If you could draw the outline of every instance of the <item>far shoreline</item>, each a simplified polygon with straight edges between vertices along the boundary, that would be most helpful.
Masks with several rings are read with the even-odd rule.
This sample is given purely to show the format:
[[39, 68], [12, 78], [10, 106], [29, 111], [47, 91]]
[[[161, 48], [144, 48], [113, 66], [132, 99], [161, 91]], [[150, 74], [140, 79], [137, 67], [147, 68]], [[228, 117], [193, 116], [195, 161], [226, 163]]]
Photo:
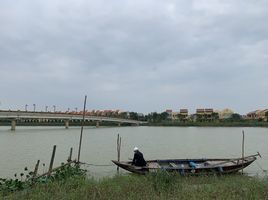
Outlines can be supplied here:
[[[168, 121], [165, 121], [161, 122], [149, 122], [145, 124], [141, 124], [137, 126], [160, 127], [259, 127], [268, 128], [268, 122], [261, 121], [251, 121], [231, 122], [184, 122]], [[64, 124], [62, 123], [18, 123], [17, 126], [23, 126], [23, 127], [27, 126], [38, 127], [36, 126], [50, 127], [54, 126], [58, 127], [62, 126], [63, 128]], [[130, 127], [133, 125], [126, 124], [122, 124], [119, 126], [115, 124], [109, 123], [102, 123], [101, 122], [100, 127]], [[10, 126], [10, 122], [2, 122], [0, 120], [0, 127], [3, 126]], [[79, 123], [70, 123], [70, 127], [78, 127], [82, 125]], [[95, 127], [95, 123], [85, 123], [84, 126], [90, 126]]]
[[167, 121], [165, 122], [161, 122], [149, 123], [141, 126], [153, 126], [170, 127], [262, 127], [267, 128], [268, 126], [268, 122], [249, 121], [239, 122], [171, 122]]

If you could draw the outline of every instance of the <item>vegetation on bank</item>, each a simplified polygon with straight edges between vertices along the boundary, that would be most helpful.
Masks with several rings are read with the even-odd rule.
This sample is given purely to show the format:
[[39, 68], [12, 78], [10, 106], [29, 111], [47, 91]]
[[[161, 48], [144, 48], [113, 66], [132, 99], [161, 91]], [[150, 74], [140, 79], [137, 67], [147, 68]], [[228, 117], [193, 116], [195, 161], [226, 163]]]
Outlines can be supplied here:
[[167, 112], [159, 113], [155, 113], [157, 112], [149, 114], [146, 118], [147, 124], [144, 125], [149, 126], [189, 126], [210, 127], [268, 127], [268, 111], [266, 114], [266, 118], [260, 119], [247, 119], [243, 118], [240, 114], [234, 113], [228, 118], [222, 119], [220, 119], [218, 113], [213, 112], [212, 114], [206, 115], [193, 115], [190, 117], [186, 117], [182, 115], [178, 114], [177, 118], [175, 119], [171, 119]]
[[99, 181], [92, 179], [85, 178], [85, 176], [73, 176], [67, 179], [60, 180], [35, 185], [30, 189], [10, 194], [4, 198], [6, 199], [80, 199], [101, 199], [105, 200], [130, 199], [152, 199], [156, 200], [167, 199], [233, 199], [268, 199], [268, 179], [250, 178], [242, 175], [220, 176], [184, 177], [174, 174], [169, 175], [164, 173], [157, 173], [144, 176], [130, 175], [125, 176], [121, 175], [110, 178], [105, 178]]
[[61, 164], [63, 165], [56, 170], [46, 175], [38, 175], [31, 171], [30, 170], [29, 172], [27, 167], [25, 167], [24, 172], [14, 174], [14, 178], [0, 178], [0, 193], [2, 197], [5, 197], [15, 192], [26, 190], [30, 190], [34, 187], [38, 185], [45, 185], [54, 182], [61, 182], [66, 180], [72, 177], [77, 177], [81, 178], [86, 176], [86, 170], [81, 169], [79, 164], [71, 164], [67, 165]]
[[206, 122], [186, 122], [170, 121], [152, 122], [144, 125], [146, 126], [174, 126], [187, 127], [191, 126], [204, 127], [268, 127], [268, 122], [252, 121], [246, 120], [248, 121], [224, 121]]
[[[161, 121], [159, 122], [151, 122], [144, 124], [140, 124], [140, 126], [167, 126], [188, 127], [192, 126], [201, 127], [268, 127], [268, 122], [251, 121], [231, 122], [225, 121], [219, 122], [188, 122], [168, 121]], [[65, 125], [62, 123], [20, 123], [22, 124], [17, 124], [17, 126], [58, 126], [62, 127]], [[112, 123], [103, 123], [103, 122], [99, 125], [102, 127], [118, 127], [118, 124]], [[91, 122], [89, 123], [85, 123], [84, 127], [85, 126], [91, 126], [95, 127], [96, 125], [97, 124]], [[82, 125], [78, 123], [71, 124], [70, 122], [69, 126], [72, 127], [77, 127]], [[0, 121], [0, 126], [10, 126], [10, 122], [2, 123]], [[130, 126], [132, 125], [122, 123], [122, 124], [119, 125], [122, 127], [126, 126]]]

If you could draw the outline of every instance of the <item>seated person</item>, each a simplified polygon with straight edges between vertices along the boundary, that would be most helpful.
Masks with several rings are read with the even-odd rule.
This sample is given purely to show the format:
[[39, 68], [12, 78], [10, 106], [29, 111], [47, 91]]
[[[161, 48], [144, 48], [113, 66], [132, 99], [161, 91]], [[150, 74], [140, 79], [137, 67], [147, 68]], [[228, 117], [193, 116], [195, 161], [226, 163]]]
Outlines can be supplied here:
[[144, 159], [143, 154], [139, 151], [137, 147], [135, 147], [134, 150], [134, 157], [132, 163], [132, 165], [139, 166], [146, 166], [147, 163], [146, 162]]

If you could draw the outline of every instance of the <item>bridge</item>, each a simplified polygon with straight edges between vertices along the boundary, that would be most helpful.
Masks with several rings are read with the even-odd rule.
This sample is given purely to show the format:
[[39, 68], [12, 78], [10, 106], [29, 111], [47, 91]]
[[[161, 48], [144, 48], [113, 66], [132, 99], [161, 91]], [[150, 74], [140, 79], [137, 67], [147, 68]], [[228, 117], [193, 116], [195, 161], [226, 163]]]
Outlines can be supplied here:
[[[83, 119], [83, 114], [78, 113], [76, 114], [72, 113], [50, 112], [40, 112], [22, 111], [0, 110], [0, 120], [6, 120], [10, 121], [11, 125], [11, 130], [15, 130], [16, 128], [17, 121], [26, 121], [43, 122], [48, 122], [51, 120], [58, 120], [64, 124], [66, 129], [70, 128], [69, 127], [69, 123], [73, 121], [80, 121], [80, 123]], [[96, 116], [89, 115], [85, 115], [85, 121], [89, 121], [96, 122], [96, 127], [99, 127], [100, 123], [103, 122], [114, 122], [118, 124], [119, 127], [122, 123], [124, 123], [134, 125], [138, 125], [142, 124], [147, 123], [147, 122], [135, 120], [112, 117]]]

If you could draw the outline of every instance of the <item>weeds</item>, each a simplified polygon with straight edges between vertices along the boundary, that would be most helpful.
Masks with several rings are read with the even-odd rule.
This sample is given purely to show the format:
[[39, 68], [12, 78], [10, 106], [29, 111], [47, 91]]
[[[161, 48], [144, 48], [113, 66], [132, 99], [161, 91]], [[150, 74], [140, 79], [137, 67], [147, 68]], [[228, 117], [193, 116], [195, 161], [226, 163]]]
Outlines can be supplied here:
[[2, 193], [2, 196], [6, 196], [6, 195], [16, 191], [19, 191], [31, 188], [33, 185], [37, 184], [50, 183], [54, 181], [65, 182], [68, 178], [76, 176], [83, 177], [85, 177], [86, 173], [86, 171], [80, 168], [80, 165], [76, 164], [74, 166], [70, 165], [65, 165], [64, 167], [62, 162], [62, 167], [57, 170], [49, 175], [36, 178], [34, 177], [34, 173], [30, 171], [29, 172], [27, 167], [25, 167], [24, 172], [20, 173], [19, 176], [16, 174], [14, 174], [14, 179], [11, 178], [7, 179], [0, 178], [0, 193]]
[[199, 199], [255, 199], [268, 199], [268, 179], [250, 178], [242, 175], [220, 176], [209, 176], [187, 177], [182, 177], [177, 174], [167, 174], [164, 172], [160, 172], [155, 174], [150, 174], [145, 176], [133, 175], [118, 175], [111, 178], [105, 178], [101, 180], [95, 180], [91, 178], [86, 178], [82, 176], [72, 176], [68, 177], [63, 175], [64, 179], [60, 179], [44, 184], [36, 184], [30, 189], [17, 192], [11, 194], [7, 199], [78, 199], [82, 200], [87, 199], [115, 200], [120, 199], [128, 200], [141, 199], [165, 200], [166, 199]]

